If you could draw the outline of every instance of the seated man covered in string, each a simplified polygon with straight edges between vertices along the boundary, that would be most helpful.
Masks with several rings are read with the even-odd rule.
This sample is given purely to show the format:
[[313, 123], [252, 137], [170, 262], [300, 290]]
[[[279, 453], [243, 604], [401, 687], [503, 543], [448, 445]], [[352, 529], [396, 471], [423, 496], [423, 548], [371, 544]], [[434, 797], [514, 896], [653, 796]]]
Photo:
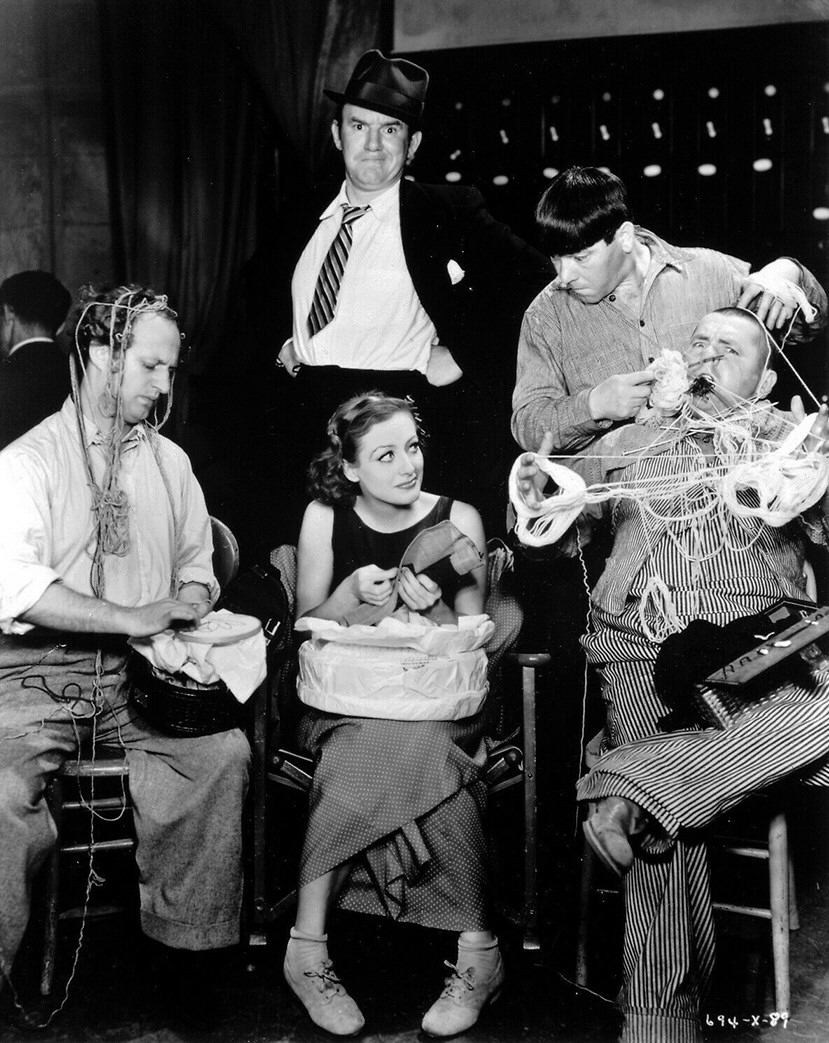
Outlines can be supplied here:
[[[204, 498], [184, 451], [157, 432], [170, 402], [181, 342], [176, 316], [164, 297], [142, 286], [82, 290], [74, 320], [77, 356], [73, 392], [61, 408], [0, 453], [0, 896], [0, 966], [7, 981], [29, 917], [32, 879], [55, 843], [55, 826], [45, 800], [46, 783], [83, 742], [123, 748], [128, 764], [137, 838], [142, 929], [180, 1010], [192, 996], [203, 1008], [205, 975], [222, 960], [206, 953], [235, 945], [239, 940], [242, 885], [241, 812], [247, 785], [249, 747], [238, 729], [192, 738], [172, 738], [147, 725], [128, 700], [127, 639], [151, 636], [171, 627], [193, 627], [208, 611], [219, 593], [212, 569], [212, 537]], [[202, 988], [177, 988], [194, 974]]]
[[[787, 415], [765, 400], [777, 378], [772, 366], [777, 349], [758, 317], [740, 308], [724, 308], [703, 317], [686, 352], [687, 388], [673, 409], [653, 409], [643, 423], [627, 425], [604, 436], [582, 456], [549, 463], [549, 438], [538, 455], [525, 453], [516, 463], [511, 481], [520, 540], [533, 544], [557, 542], [564, 553], [577, 553], [593, 525], [612, 519], [615, 539], [603, 573], [592, 592], [590, 627], [582, 642], [590, 662], [599, 670], [607, 714], [606, 747], [610, 749], [657, 734], [669, 707], [653, 685], [656, 659], [664, 639], [698, 618], [720, 624], [765, 609], [783, 596], [804, 598], [804, 548], [806, 536], [826, 544], [825, 496], [829, 470], [825, 454], [826, 409], [822, 406], [814, 428], [797, 397]], [[624, 881], [626, 907], [622, 1041], [629, 1043], [662, 1040], [689, 1043], [699, 1040], [700, 1005], [715, 959], [705, 843], [682, 833], [658, 858], [634, 858]], [[598, 771], [580, 786], [579, 798], [593, 800], [618, 792], [605, 786], [607, 774]], [[552, 474], [559, 490], [547, 498], [542, 493], [547, 474]], [[674, 772], [665, 771], [669, 787], [683, 782]], [[602, 832], [604, 822], [594, 821], [594, 832]]]

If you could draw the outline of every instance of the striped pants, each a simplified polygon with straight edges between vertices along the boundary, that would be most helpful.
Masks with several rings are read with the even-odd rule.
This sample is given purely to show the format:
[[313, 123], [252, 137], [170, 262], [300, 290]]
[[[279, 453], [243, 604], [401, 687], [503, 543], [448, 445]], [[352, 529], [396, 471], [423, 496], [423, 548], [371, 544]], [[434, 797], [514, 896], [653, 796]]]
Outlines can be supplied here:
[[699, 1005], [714, 963], [714, 937], [706, 846], [682, 831], [702, 829], [751, 793], [793, 774], [809, 785], [829, 785], [829, 678], [822, 674], [813, 690], [793, 687], [778, 694], [769, 703], [744, 716], [729, 729], [655, 734], [655, 723], [648, 731], [647, 716], [666, 712], [653, 690], [651, 662], [636, 661], [607, 664], [602, 670], [608, 707], [609, 734], [621, 745], [605, 754], [578, 786], [578, 800], [593, 801], [616, 794], [635, 801], [653, 816], [670, 840], [659, 854], [653, 845], [636, 860], [625, 881], [626, 914], [624, 960], [626, 1022], [622, 1040], [628, 1043], [691, 1043], [698, 1038]]

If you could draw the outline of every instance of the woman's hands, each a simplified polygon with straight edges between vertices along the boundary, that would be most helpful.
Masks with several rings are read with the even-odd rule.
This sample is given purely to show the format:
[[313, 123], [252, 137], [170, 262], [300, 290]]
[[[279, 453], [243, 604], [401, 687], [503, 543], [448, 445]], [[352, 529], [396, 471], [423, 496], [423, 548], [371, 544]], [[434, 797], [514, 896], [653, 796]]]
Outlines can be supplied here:
[[442, 592], [440, 586], [433, 580], [424, 574], [415, 574], [409, 567], [401, 569], [398, 591], [402, 600], [410, 610], [421, 613], [433, 608], [442, 598]]
[[353, 593], [361, 602], [377, 606], [383, 605], [392, 594], [393, 586], [398, 570], [394, 568], [386, 570], [381, 569], [375, 565], [371, 564], [357, 569], [350, 576]]
[[350, 582], [353, 595], [362, 603], [378, 606], [386, 604], [393, 593], [395, 582], [398, 580], [397, 593], [406, 607], [411, 611], [428, 615], [440, 623], [458, 621], [455, 613], [443, 603], [441, 586], [424, 574], [416, 574], [409, 568], [384, 570], [375, 565], [367, 565], [356, 570], [351, 574]]

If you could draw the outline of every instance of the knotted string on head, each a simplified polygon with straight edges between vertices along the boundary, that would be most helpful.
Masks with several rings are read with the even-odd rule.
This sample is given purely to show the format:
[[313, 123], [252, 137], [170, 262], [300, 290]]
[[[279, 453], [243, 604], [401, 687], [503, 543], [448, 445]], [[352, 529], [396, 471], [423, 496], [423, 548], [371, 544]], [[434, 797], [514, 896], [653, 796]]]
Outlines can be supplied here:
[[[93, 555], [91, 586], [96, 597], [104, 597], [104, 559], [106, 555], [125, 556], [129, 549], [129, 503], [120, 483], [121, 456], [124, 449], [122, 387], [126, 352], [130, 348], [135, 323], [141, 315], [154, 314], [176, 321], [177, 313], [169, 307], [167, 295], [157, 295], [150, 289], [133, 286], [97, 290], [89, 285], [82, 289], [75, 322], [74, 340], [75, 352], [70, 361], [72, 389], [81, 446], [91, 495], [95, 529], [95, 549]], [[105, 464], [101, 484], [95, 480], [84, 423], [80, 391], [80, 372], [85, 372], [91, 344], [103, 344], [109, 346], [109, 366], [105, 385], [98, 403], [103, 416], [113, 419], [110, 429], [101, 432]], [[160, 462], [156, 434], [169, 417], [173, 398], [173, 378], [172, 374], [164, 417], [145, 427], [169, 495], [169, 482]]]

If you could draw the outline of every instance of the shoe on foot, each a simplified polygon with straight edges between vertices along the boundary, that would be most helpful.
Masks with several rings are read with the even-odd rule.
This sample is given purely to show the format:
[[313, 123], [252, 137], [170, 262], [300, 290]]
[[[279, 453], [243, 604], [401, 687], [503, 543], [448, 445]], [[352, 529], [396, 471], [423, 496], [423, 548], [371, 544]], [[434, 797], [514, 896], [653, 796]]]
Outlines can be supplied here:
[[600, 800], [591, 806], [593, 810], [582, 826], [587, 841], [606, 867], [621, 878], [633, 864], [634, 855], [629, 838], [644, 831], [648, 816], [637, 804], [623, 797], [609, 797]]
[[365, 1024], [365, 1020], [358, 1006], [344, 988], [329, 959], [322, 960], [316, 965], [303, 971], [295, 972], [286, 956], [283, 966], [283, 974], [288, 985], [305, 1008], [312, 1021], [326, 1031], [339, 1036], [351, 1036], [360, 1031]]
[[482, 975], [474, 963], [460, 969], [446, 961], [446, 965], [453, 973], [445, 982], [445, 986], [439, 997], [426, 1013], [422, 1021], [422, 1030], [431, 1036], [442, 1037], [452, 1036], [466, 1031], [476, 1023], [483, 1007], [497, 999], [500, 994], [505, 977], [503, 962], [499, 951], [494, 968], [489, 974]]

